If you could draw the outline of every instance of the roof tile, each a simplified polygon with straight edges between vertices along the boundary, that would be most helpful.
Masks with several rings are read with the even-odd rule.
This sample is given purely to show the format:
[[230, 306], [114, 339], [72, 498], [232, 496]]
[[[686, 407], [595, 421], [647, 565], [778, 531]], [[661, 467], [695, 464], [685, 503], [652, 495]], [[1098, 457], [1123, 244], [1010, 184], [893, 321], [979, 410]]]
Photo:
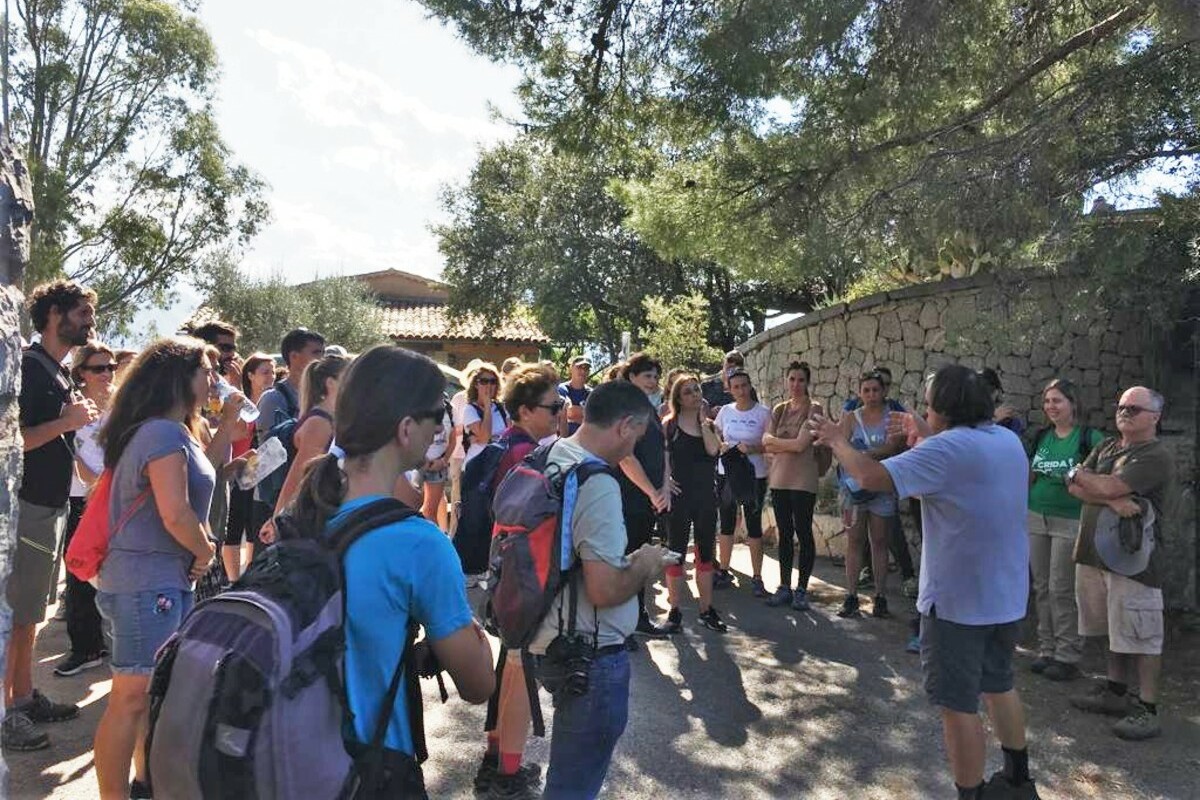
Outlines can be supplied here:
[[515, 317], [495, 323], [490, 332], [483, 316], [475, 314], [469, 314], [453, 322], [449, 318], [444, 304], [380, 300], [383, 330], [391, 338], [401, 340], [425, 339], [430, 340], [460, 340], [489, 339], [544, 343], [549, 341], [549, 337], [530, 319]]

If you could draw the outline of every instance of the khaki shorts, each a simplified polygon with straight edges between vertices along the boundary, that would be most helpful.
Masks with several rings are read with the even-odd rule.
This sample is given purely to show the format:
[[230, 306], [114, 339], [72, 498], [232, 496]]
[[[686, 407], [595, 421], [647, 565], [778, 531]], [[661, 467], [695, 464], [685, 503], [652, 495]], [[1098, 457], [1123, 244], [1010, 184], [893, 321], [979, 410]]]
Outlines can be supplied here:
[[69, 508], [68, 504], [56, 508], [37, 505], [19, 499], [18, 541], [11, 574], [7, 586], [7, 598], [12, 611], [13, 625], [35, 625], [44, 621], [50, 597], [57, 588], [62, 545]]
[[1162, 589], [1149, 587], [1124, 576], [1084, 565], [1076, 565], [1076, 590], [1079, 614], [1079, 633], [1083, 636], [1109, 636], [1109, 651], [1120, 654], [1157, 655], [1162, 654], [1164, 622]]

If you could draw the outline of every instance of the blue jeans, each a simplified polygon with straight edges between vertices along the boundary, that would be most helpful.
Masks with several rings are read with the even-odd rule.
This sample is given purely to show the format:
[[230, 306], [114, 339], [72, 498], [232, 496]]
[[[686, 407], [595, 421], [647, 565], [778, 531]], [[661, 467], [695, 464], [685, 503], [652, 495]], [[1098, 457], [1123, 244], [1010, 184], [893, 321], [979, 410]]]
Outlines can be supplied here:
[[591, 666], [588, 694], [578, 697], [560, 695], [555, 701], [550, 760], [543, 796], [543, 800], [590, 800], [598, 796], [610, 764], [613, 751], [627, 724], [631, 668], [628, 652], [622, 651], [598, 656]]

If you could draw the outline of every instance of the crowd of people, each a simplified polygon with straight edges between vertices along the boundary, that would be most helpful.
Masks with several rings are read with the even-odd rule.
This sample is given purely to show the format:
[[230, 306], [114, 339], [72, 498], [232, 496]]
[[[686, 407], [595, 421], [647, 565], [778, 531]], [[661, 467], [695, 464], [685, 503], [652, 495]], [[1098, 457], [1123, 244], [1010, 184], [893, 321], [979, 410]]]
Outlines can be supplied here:
[[[230, 585], [278, 535], [276, 517], [289, 512], [322, 529], [372, 498], [390, 496], [423, 513], [367, 536], [347, 552], [346, 697], [355, 722], [347, 741], [368, 741], [367, 724], [384, 694], [410, 619], [421, 624], [438, 660], [468, 702], [495, 700], [474, 790], [491, 798], [596, 797], [628, 718], [631, 650], [684, 630], [689, 561], [697, 592], [696, 624], [719, 635], [729, 629], [716, 604], [720, 591], [746, 590], [769, 607], [813, 613], [808, 590], [815, 563], [813, 520], [821, 480], [833, 463], [847, 542], [841, 619], [862, 617], [860, 589], [870, 587], [869, 615], [890, 617], [888, 579], [894, 561], [905, 595], [917, 598], [910, 649], [920, 653], [929, 698], [940, 710], [951, 771], [960, 798], [1033, 798], [1022, 704], [1014, 686], [1014, 653], [1032, 591], [1037, 621], [1036, 675], [1055, 682], [1079, 679], [1083, 637], [1108, 636], [1107, 678], [1071, 701], [1078, 709], [1117, 717], [1113, 731], [1125, 740], [1158, 736], [1158, 680], [1163, 642], [1162, 529], [1173, 510], [1176, 489], [1172, 456], [1156, 435], [1164, 398], [1146, 387], [1130, 387], [1120, 396], [1112, 438], [1084, 424], [1077, 388], [1061, 378], [1042, 391], [1044, 426], [1034, 430], [1006, 404], [997, 373], [947, 365], [928, 378], [918, 414], [890, 396], [891, 374], [883, 367], [867, 371], [837, 416], [810, 394], [811, 369], [791, 362], [777, 384], [755, 387], [740, 352], [730, 352], [712, 379], [678, 368], [666, 374], [652, 355], [637, 352], [599, 377], [588, 357], [574, 358], [562, 376], [550, 363], [472, 361], [452, 397], [441, 371], [426, 357], [384, 344], [354, 358], [313, 331], [297, 328], [281, 338], [280, 361], [262, 352], [239, 356], [236, 326], [216, 320], [132, 354], [97, 341], [94, 292], [59, 280], [33, 290], [28, 308], [37, 339], [24, 353], [19, 413], [25, 453], [16, 557], [7, 592], [14, 623], [8, 650], [3, 746], [14, 751], [50, 747], [45, 725], [75, 718], [78, 707], [55, 701], [33, 686], [34, 635], [57, 588], [62, 557], [102, 473], [109, 473], [110, 548], [94, 583], [68, 575], [64, 597], [70, 649], [54, 673], [69, 676], [108, 663], [114, 681], [94, 742], [101, 799], [147, 797], [147, 691], [157, 652], [197, 601]], [[509, 470], [540, 446], [558, 471], [589, 462], [607, 466], [583, 484], [566, 517], [575, 564], [570, 604], [560, 594], [526, 653], [510, 653], [497, 687], [489, 644], [467, 597], [486, 588], [488, 543], [459, 528], [465, 476], [493, 444], [504, 451], [488, 480], [493, 491]], [[522, 760], [534, 713], [526, 687], [559, 657], [564, 613], [587, 647], [585, 690], [556, 692], [548, 770]], [[271, 437], [287, 438], [290, 460], [274, 477], [247, 489], [237, 483]], [[985, 733], [978, 713], [982, 696], [1003, 750], [1004, 769], [984, 783]], [[414, 739], [402, 695], [388, 722], [387, 747], [412, 753]], [[778, 581], [764, 579], [763, 512], [769, 502], [778, 534]], [[921, 540], [919, 576], [899, 514], [902, 500], [909, 500]], [[730, 566], [738, 526], [747, 536], [751, 571], [743, 585]], [[664, 621], [653, 620], [647, 593], [664, 572], [669, 609]]]

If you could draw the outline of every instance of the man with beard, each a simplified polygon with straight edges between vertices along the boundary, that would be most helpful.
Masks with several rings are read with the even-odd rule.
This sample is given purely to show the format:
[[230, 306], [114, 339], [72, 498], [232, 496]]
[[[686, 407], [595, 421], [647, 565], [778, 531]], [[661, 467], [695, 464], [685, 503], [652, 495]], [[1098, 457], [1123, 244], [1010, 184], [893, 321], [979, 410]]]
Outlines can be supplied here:
[[34, 288], [28, 303], [31, 322], [42, 339], [25, 350], [23, 357], [19, 412], [24, 451], [24, 471], [19, 493], [18, 541], [7, 591], [13, 623], [6, 668], [7, 712], [1, 733], [5, 750], [35, 750], [49, 746], [49, 736], [35, 724], [68, 720], [78, 715], [78, 706], [53, 702], [33, 687], [32, 674], [36, 626], [44, 621], [49, 597], [58, 584], [60, 555], [69, 507], [70, 484], [74, 468], [74, 432], [96, 419], [100, 415], [94, 403], [74, 391], [69, 372], [62, 363], [72, 348], [86, 344], [94, 333], [96, 293], [72, 282], [57, 281]]
[[218, 320], [212, 320], [196, 328], [192, 335], [217, 348], [220, 354], [218, 368], [222, 378], [236, 388], [241, 388], [241, 374], [243, 363], [237, 352], [237, 339], [240, 332], [232, 324]]

